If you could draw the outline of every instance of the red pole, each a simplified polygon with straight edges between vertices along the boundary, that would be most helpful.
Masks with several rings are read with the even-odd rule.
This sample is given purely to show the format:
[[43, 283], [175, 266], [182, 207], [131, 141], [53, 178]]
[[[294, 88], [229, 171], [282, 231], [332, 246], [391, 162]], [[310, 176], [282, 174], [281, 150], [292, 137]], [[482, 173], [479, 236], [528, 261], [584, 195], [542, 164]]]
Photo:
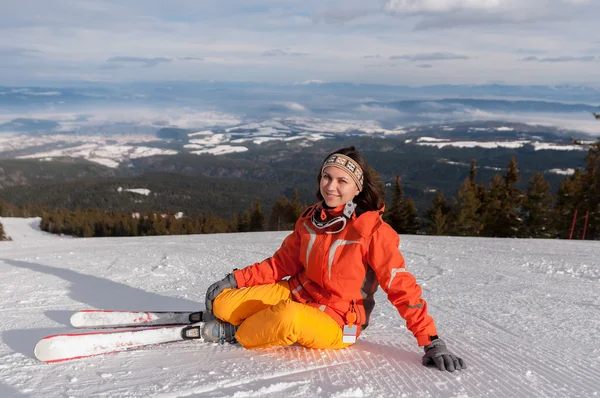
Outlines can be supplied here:
[[569, 239], [571, 241], [574, 230], [577, 214], [578, 210], [576, 208], [574, 215], [572, 223], [572, 225], [570, 233]]
[[587, 226], [588, 221], [589, 211], [586, 211], [586, 214], [584, 223], [584, 227], [582, 236], [582, 240], [586, 239], [585, 238]]

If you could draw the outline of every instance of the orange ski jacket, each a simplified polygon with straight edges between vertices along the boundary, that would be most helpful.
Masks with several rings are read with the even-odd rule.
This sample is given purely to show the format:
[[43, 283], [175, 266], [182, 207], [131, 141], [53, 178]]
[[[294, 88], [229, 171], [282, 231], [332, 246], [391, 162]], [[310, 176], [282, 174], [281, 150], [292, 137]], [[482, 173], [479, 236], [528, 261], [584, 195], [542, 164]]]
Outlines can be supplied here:
[[[389, 301], [396, 307], [420, 346], [431, 344], [430, 337], [437, 335], [433, 319], [427, 312], [427, 302], [421, 298], [422, 291], [414, 276], [406, 271], [404, 258], [399, 250], [399, 235], [382, 219], [383, 207], [377, 211], [367, 211], [357, 216], [355, 212], [343, 230], [336, 233], [327, 233], [328, 229], [318, 229], [311, 220], [314, 212], [324, 212], [320, 203], [308, 208], [297, 221], [293, 232], [285, 238], [280, 248], [269, 259], [233, 272], [239, 288], [272, 283], [288, 277], [293, 299], [297, 301], [320, 309], [332, 317], [340, 326], [357, 324], [362, 332], [368, 325], [370, 316], [375, 304], [373, 296], [379, 285], [387, 293]], [[341, 214], [343, 207], [327, 211], [329, 217]]]

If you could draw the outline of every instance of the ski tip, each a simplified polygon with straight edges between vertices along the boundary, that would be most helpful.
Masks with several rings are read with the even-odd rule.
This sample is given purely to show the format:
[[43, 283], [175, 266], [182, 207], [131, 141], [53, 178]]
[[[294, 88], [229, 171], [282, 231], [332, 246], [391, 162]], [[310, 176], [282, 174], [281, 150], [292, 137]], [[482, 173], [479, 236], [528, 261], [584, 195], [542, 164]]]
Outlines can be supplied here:
[[48, 344], [48, 340], [51, 335], [42, 339], [35, 345], [34, 350], [34, 356], [39, 360], [43, 362], [48, 363], [58, 362], [58, 360], [49, 355], [50, 348]]

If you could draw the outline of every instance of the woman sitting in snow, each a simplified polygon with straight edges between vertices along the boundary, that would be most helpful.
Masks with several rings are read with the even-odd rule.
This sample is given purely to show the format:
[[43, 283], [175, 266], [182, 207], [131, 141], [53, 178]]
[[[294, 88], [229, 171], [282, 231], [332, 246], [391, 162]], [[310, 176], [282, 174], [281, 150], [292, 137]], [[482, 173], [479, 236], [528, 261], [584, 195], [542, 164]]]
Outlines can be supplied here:
[[271, 258], [231, 273], [209, 287], [206, 294], [206, 310], [217, 318], [204, 324], [202, 335], [206, 341], [236, 341], [246, 348], [258, 348], [290, 345], [297, 342], [306, 347], [320, 349], [339, 349], [351, 345], [368, 325], [370, 316], [375, 304], [373, 296], [379, 285], [386, 292], [391, 303], [396, 307], [420, 346], [424, 346], [423, 364], [450, 371], [466, 368], [465, 362], [448, 351], [444, 342], [438, 337], [434, 321], [427, 311], [427, 303], [421, 297], [422, 290], [417, 284], [414, 276], [405, 270], [405, 261], [399, 250], [399, 236], [382, 218], [384, 207], [377, 177], [354, 147], [339, 149], [326, 157], [318, 174], [319, 189], [317, 195], [320, 202], [306, 209], [297, 221], [294, 229]]

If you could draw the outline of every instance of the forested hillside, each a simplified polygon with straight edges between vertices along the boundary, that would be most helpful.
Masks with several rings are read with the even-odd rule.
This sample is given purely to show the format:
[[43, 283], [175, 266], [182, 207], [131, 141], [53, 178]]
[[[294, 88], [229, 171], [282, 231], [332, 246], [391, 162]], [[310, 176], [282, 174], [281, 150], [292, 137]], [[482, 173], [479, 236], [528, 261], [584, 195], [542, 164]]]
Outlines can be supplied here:
[[[476, 159], [479, 179], [485, 182], [506, 168], [512, 156], [518, 160], [521, 179], [516, 185], [524, 190], [528, 181], [537, 171], [542, 173], [555, 193], [565, 176], [549, 171], [553, 169], [572, 169], [585, 166], [585, 152], [536, 150], [529, 146], [512, 149], [500, 147], [489, 149], [479, 147], [469, 148], [419, 146], [408, 142], [405, 137], [346, 137], [338, 139], [323, 140], [309, 147], [289, 145], [281, 142], [270, 142], [254, 146], [247, 152], [219, 156], [184, 154], [169, 156], [155, 156], [135, 159], [116, 170], [83, 160], [61, 159], [49, 161], [25, 160], [0, 160], [0, 196], [4, 201], [18, 205], [32, 203], [73, 209], [94, 207], [123, 211], [182, 211], [188, 214], [212, 213], [225, 217], [245, 209], [257, 198], [269, 209], [282, 194], [291, 197], [293, 190], [297, 188], [301, 202], [312, 203], [315, 199], [317, 170], [326, 154], [344, 146], [355, 145], [380, 175], [389, 196], [397, 174], [401, 176], [405, 193], [412, 198], [420, 211], [425, 211], [438, 192], [450, 197], [456, 195], [462, 182], [469, 173], [471, 159]], [[147, 196], [129, 192], [125, 189], [146, 189], [151, 192]]]

